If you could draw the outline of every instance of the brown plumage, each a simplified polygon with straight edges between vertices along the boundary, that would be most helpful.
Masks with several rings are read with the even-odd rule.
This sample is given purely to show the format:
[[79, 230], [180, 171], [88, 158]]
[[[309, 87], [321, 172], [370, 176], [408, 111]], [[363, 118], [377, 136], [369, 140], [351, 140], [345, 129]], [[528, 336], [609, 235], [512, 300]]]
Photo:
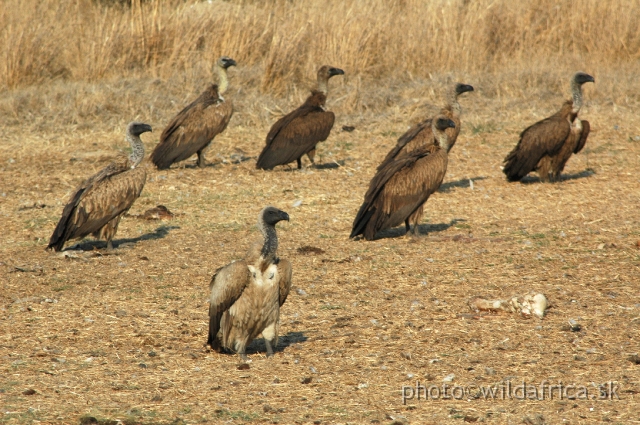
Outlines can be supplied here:
[[288, 214], [273, 207], [266, 207], [260, 212], [258, 224], [262, 234], [262, 240], [253, 244], [243, 260], [233, 262], [217, 270], [210, 283], [209, 331], [207, 343], [214, 349], [219, 350], [223, 348], [233, 350], [246, 360], [246, 348], [258, 335], [262, 334], [267, 350], [267, 356], [273, 355], [273, 349], [277, 344], [279, 325], [279, 311], [288, 296], [291, 287], [292, 271], [290, 262], [277, 256], [278, 240], [274, 225], [281, 220], [289, 220]]
[[[399, 138], [396, 145], [387, 155], [377, 169], [380, 170], [400, 155], [410, 152], [419, 148], [429, 146], [436, 143], [436, 139], [432, 130], [432, 118], [430, 117], [425, 120], [415, 125]], [[445, 129], [448, 139], [448, 146], [447, 151], [450, 151], [455, 143], [460, 132], [461, 124], [460, 116], [461, 114], [461, 107], [458, 101], [458, 95], [475, 90], [471, 85], [460, 83], [456, 83], [452, 88], [448, 95], [448, 104], [442, 108], [439, 114], [450, 119], [454, 122], [455, 127]], [[420, 222], [424, 214], [424, 209], [421, 205], [408, 219], [408, 223], [414, 223], [414, 229]]]
[[225, 100], [222, 96], [228, 88], [227, 68], [237, 64], [232, 58], [222, 57], [215, 63], [219, 76], [219, 85], [210, 85], [197, 99], [187, 106], [177, 115], [173, 119], [162, 132], [159, 143], [150, 156], [152, 162], [160, 169], [168, 169], [172, 164], [189, 158], [194, 154], [198, 155], [198, 166], [202, 168], [205, 164], [204, 152], [211, 143], [214, 137], [225, 130], [233, 114], [233, 105], [231, 101]]
[[64, 209], [61, 217], [51, 237], [47, 249], [62, 250], [66, 241], [76, 238], [82, 238], [92, 233], [94, 237], [107, 239], [107, 249], [113, 249], [112, 240], [116, 232], [120, 219], [129, 209], [139, 196], [144, 186], [146, 179], [146, 171], [138, 166], [144, 156], [144, 148], [139, 136], [144, 132], [153, 131], [149, 125], [137, 122], [131, 122], [127, 128], [126, 138], [132, 148], [132, 153], [130, 157], [119, 157], [107, 167], [89, 178], [79, 186]]
[[317, 77], [318, 88], [313, 90], [302, 106], [281, 118], [271, 127], [266, 139], [266, 144], [257, 161], [257, 168], [269, 170], [279, 165], [283, 165], [296, 161], [299, 170], [302, 166], [301, 157], [306, 154], [313, 164], [315, 153], [316, 144], [327, 139], [333, 126], [335, 119], [334, 113], [325, 110], [325, 105], [328, 87], [328, 79], [335, 75], [344, 75], [343, 70], [325, 65], [318, 70]]
[[594, 82], [594, 77], [578, 71], [571, 80], [572, 100], [565, 101], [560, 110], [555, 114], [528, 127], [521, 133], [519, 142], [504, 160], [505, 164], [503, 170], [509, 181], [519, 181], [531, 171], [537, 171], [541, 181], [556, 181], [559, 177], [571, 155], [580, 151], [584, 146], [590, 130], [589, 122], [576, 118], [583, 103], [581, 85], [587, 82]]
[[[410, 152], [420, 147], [432, 145], [436, 142], [432, 128], [432, 118], [430, 117], [425, 120], [417, 124], [412, 127], [398, 139], [397, 143], [387, 155], [377, 169], [379, 170], [385, 167], [387, 163], [392, 161], [400, 155], [404, 153]], [[439, 114], [452, 120], [455, 124], [455, 128], [447, 128], [445, 131], [448, 137], [448, 151], [450, 151], [456, 142], [460, 131], [461, 123], [460, 119], [461, 111], [461, 107], [458, 101], [458, 96], [463, 93], [475, 90], [471, 85], [460, 83], [456, 83], [452, 88], [448, 95], [448, 104], [442, 108]]]
[[[446, 172], [448, 161], [448, 137], [444, 131], [456, 125], [452, 120], [440, 114], [432, 120], [432, 130], [438, 143], [420, 147], [410, 152], [402, 154], [379, 170], [371, 181], [363, 203], [354, 221], [350, 238], [362, 235], [368, 240], [372, 240], [379, 231], [400, 225], [403, 221], [409, 231], [409, 218], [428, 200], [429, 196], [437, 190], [443, 181]], [[414, 223], [414, 233], [418, 232], [417, 223]]]

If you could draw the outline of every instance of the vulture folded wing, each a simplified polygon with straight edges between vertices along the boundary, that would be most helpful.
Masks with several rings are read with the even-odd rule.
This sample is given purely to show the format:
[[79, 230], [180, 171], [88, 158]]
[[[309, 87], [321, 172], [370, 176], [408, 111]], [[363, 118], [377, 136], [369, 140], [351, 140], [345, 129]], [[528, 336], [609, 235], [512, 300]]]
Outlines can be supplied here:
[[286, 300], [290, 291], [292, 282], [292, 269], [291, 264], [288, 260], [284, 259], [280, 259], [277, 266], [278, 281], [279, 291], [279, 303], [281, 307]]
[[431, 118], [428, 119], [413, 126], [399, 138], [396, 145], [387, 155], [382, 162], [377, 168], [378, 171], [385, 167], [389, 163], [399, 156], [403, 150], [413, 141], [417, 138], [422, 139], [426, 138], [433, 139], [433, 135], [431, 129]]
[[186, 159], [204, 147], [219, 133], [225, 129], [231, 117], [233, 108], [230, 102], [220, 102], [217, 92], [217, 86], [213, 86], [175, 116], [163, 131], [160, 138], [160, 142], [151, 154], [151, 161], [161, 169], [167, 168], [173, 163]]
[[128, 210], [140, 195], [146, 180], [146, 171], [142, 168], [137, 168], [126, 172], [111, 175], [93, 184], [90, 190], [85, 191], [84, 195], [77, 205], [72, 223], [77, 235], [85, 235], [97, 231], [114, 218]]
[[570, 126], [568, 121], [560, 117], [553, 116], [536, 123], [526, 129], [521, 133], [519, 142], [514, 149], [505, 159], [504, 172], [510, 180], [519, 180], [535, 169], [540, 159], [547, 155], [553, 155], [560, 149], [570, 133]]
[[399, 157], [389, 162], [381, 169], [376, 174], [371, 181], [368, 190], [365, 195], [364, 201], [357, 214], [353, 224], [351, 238], [355, 237], [363, 232], [369, 220], [375, 212], [375, 207], [376, 201], [387, 183], [398, 173], [414, 164], [418, 159], [423, 158], [432, 154], [435, 146], [420, 148], [412, 152], [400, 154]]
[[580, 152], [584, 147], [586, 143], [587, 138], [590, 132], [590, 125], [588, 121], [584, 120], [582, 120], [582, 130], [579, 141], [578, 142], [575, 148], [574, 153], [576, 154]]
[[76, 190], [63, 210], [62, 215], [51, 237], [48, 248], [54, 248], [57, 252], [62, 249], [66, 241], [75, 237], [92, 233], [93, 231], [83, 233], [83, 228], [87, 219], [86, 214], [83, 209], [82, 220], [78, 218], [79, 207], [84, 204], [86, 198], [91, 196], [97, 186], [98, 188], [104, 180], [130, 169], [127, 158], [123, 157], [119, 157], [106, 167], [83, 182]]
[[296, 160], [309, 151], [313, 149], [316, 144], [327, 139], [335, 121], [335, 116], [333, 112], [325, 111], [318, 107], [307, 107], [303, 106], [275, 123], [267, 137], [267, 145], [259, 156], [257, 166], [263, 169], [271, 169], [278, 165], [284, 165]]
[[220, 323], [223, 313], [233, 305], [242, 294], [251, 279], [251, 273], [245, 261], [235, 261], [217, 270], [212, 279], [210, 285], [209, 330], [208, 339], [207, 343], [214, 348], [219, 348], [219, 343], [217, 339], [217, 334], [220, 328]]

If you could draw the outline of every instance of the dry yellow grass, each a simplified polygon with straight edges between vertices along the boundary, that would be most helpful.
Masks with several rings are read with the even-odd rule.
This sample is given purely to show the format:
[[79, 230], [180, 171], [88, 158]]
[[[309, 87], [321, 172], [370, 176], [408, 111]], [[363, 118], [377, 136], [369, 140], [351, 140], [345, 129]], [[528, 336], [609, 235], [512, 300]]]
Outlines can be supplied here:
[[[146, 1], [121, 10], [86, 1], [68, 3], [5, 0], [0, 10], [0, 105], [0, 409], [1, 423], [78, 423], [82, 416], [129, 423], [387, 423], [406, 420], [410, 423], [632, 423], [640, 421], [640, 367], [629, 359], [638, 352], [640, 306], [638, 302], [640, 130], [637, 68], [639, 2], [456, 2], [251, 2], [175, 3]], [[118, 150], [124, 150], [123, 127], [134, 118], [153, 124], [154, 133], [142, 135], [148, 150], [153, 148], [165, 123], [211, 81], [211, 63], [221, 53], [234, 57], [240, 65], [230, 70], [230, 93], [237, 110], [227, 130], [215, 140], [207, 158], [216, 164], [200, 171], [188, 160], [185, 167], [159, 172], [152, 168], [143, 193], [130, 212], [135, 216], [161, 203], [177, 214], [172, 221], [156, 222], [125, 217], [115, 238], [116, 253], [72, 251], [70, 257], [43, 251], [68, 195], [81, 180], [106, 165]], [[266, 360], [262, 344], [254, 345], [250, 370], [238, 370], [238, 358], [206, 351], [207, 287], [214, 270], [243, 254], [260, 208], [270, 202], [290, 213], [292, 222], [279, 225], [281, 254], [294, 264], [294, 289], [282, 311], [281, 342], [274, 359]], [[406, 127], [440, 108], [443, 89], [458, 80], [474, 85], [477, 91], [463, 97], [462, 133], [452, 153], [444, 187], [429, 200], [421, 238], [391, 237], [372, 242], [347, 241], [352, 221], [376, 166]], [[568, 93], [568, 79], [578, 68], [595, 75], [596, 84], [586, 86], [582, 117], [591, 121], [592, 133], [584, 151], [569, 161], [563, 182], [508, 184], [498, 167], [524, 127], [554, 112]], [[345, 69], [347, 76], [331, 80], [328, 107], [337, 114], [333, 134], [318, 148], [319, 163], [344, 165], [336, 168], [265, 172], [254, 170], [255, 159], [235, 164], [239, 151], [255, 158], [274, 119], [303, 101], [317, 65], [327, 62]], [[472, 385], [551, 381], [586, 385], [615, 380], [620, 401], [445, 400], [402, 404], [401, 386], [422, 383], [439, 386], [452, 373], [455, 384]], [[532, 290], [545, 293], [553, 306], [542, 321], [510, 315], [471, 316], [466, 301], [476, 295], [502, 298]], [[320, 247], [324, 254], [301, 254], [302, 246]], [[569, 319], [583, 326], [579, 333], [566, 330]], [[356, 125], [353, 133], [340, 131], [343, 125]], [[84, 247], [105, 246], [87, 240]]]

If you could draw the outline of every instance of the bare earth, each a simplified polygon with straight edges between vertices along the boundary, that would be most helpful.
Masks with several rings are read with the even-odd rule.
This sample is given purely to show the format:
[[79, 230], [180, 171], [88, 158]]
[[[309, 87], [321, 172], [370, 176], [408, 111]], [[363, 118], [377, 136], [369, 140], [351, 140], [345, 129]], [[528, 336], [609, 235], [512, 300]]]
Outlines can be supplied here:
[[[592, 132], [585, 151], [571, 159], [559, 184], [541, 184], [534, 175], [522, 183], [507, 183], [499, 167], [524, 127], [555, 111], [561, 96], [518, 111], [483, 101], [479, 93], [461, 100], [464, 110], [462, 132], [452, 153], [444, 186], [427, 202], [421, 237], [413, 238], [399, 228], [372, 242], [347, 240], [353, 219], [377, 164], [409, 125], [428, 112], [405, 114], [401, 107], [375, 122], [339, 114], [330, 140], [318, 146], [320, 168], [266, 172], [254, 169], [269, 123], [254, 127], [239, 115], [211, 146], [206, 170], [194, 169], [194, 158], [169, 171], [159, 172], [149, 166], [146, 187], [115, 235], [115, 252], [106, 252], [104, 241], [83, 240], [79, 249], [54, 254], [44, 249], [71, 190], [123, 149], [124, 120], [110, 128], [18, 131], [18, 126], [0, 128], [0, 233], [0, 422], [7, 423], [192, 423], [458, 423], [473, 422], [526, 424], [640, 423], [640, 288], [640, 210], [638, 202], [640, 183], [640, 122], [633, 110], [614, 111], [610, 105], [588, 105], [580, 115], [591, 122]], [[216, 268], [242, 256], [254, 233], [258, 211], [270, 203], [290, 213], [291, 222], [278, 224], [281, 255], [294, 264], [294, 288], [282, 310], [280, 340], [275, 357], [267, 360], [261, 339], [251, 345], [249, 368], [241, 368], [238, 356], [214, 353], [206, 348], [208, 282]], [[473, 390], [459, 399], [402, 401], [402, 386], [442, 386], [444, 378], [463, 387], [554, 384], [586, 386], [588, 400], [549, 399], [533, 400], [475, 398]], [[471, 297], [505, 298], [533, 291], [544, 293], [552, 304], [544, 320], [512, 314], [473, 314], [466, 304]], [[145, 220], [134, 217], [161, 203], [176, 215], [172, 220]], [[143, 139], [149, 152], [156, 144], [163, 125], [175, 110], [168, 110]], [[597, 385], [612, 382], [601, 401]], [[354, 132], [343, 132], [342, 125], [356, 125]]]

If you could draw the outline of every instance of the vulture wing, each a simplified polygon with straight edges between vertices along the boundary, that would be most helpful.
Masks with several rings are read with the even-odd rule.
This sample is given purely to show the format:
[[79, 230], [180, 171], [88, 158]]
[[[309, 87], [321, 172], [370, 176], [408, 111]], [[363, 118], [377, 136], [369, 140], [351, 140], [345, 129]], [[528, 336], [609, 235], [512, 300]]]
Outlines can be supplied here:
[[559, 114], [555, 115], [538, 122], [527, 128], [521, 133], [519, 142], [513, 150], [504, 160], [505, 164], [503, 171], [507, 176], [510, 181], [518, 181], [535, 169], [540, 159], [547, 155], [553, 155], [560, 149], [570, 133], [570, 125], [567, 119]]
[[185, 160], [206, 146], [218, 134], [226, 128], [233, 113], [233, 107], [231, 103], [222, 101], [217, 94], [217, 85], [213, 85], [193, 102], [184, 108], [167, 126], [161, 135], [159, 143], [151, 154], [151, 161], [160, 169], [166, 169], [173, 163]]
[[586, 143], [587, 138], [590, 132], [590, 125], [588, 121], [584, 120], [582, 120], [582, 130], [580, 138], [576, 147], [575, 148], [574, 153], [576, 154], [580, 152], [582, 150]]
[[292, 269], [291, 264], [288, 260], [284, 259], [280, 259], [277, 266], [278, 277], [279, 295], [279, 303], [281, 307], [286, 300], [290, 291], [292, 282]]
[[321, 107], [305, 104], [279, 120], [273, 125], [267, 136], [266, 145], [258, 159], [257, 168], [271, 169], [278, 165], [283, 165], [295, 161], [303, 155], [314, 148], [317, 143], [327, 139], [333, 126], [335, 119], [334, 112], [324, 111]]
[[402, 154], [397, 158], [387, 163], [384, 168], [380, 169], [376, 174], [371, 181], [363, 203], [354, 221], [350, 238], [352, 238], [363, 233], [366, 226], [376, 210], [377, 200], [387, 183], [397, 174], [416, 163], [420, 159], [426, 157], [434, 153], [435, 150], [440, 148], [434, 146], [420, 148], [408, 153]]
[[[420, 145], [433, 144], [434, 139], [431, 128], [432, 121], [430, 117], [428, 119], [413, 126], [399, 138], [395, 147], [390, 151], [382, 162], [377, 168], [377, 171], [380, 171], [403, 152], [405, 153], [415, 149]], [[416, 143], [410, 143], [415, 140]], [[430, 144], [426, 142], [430, 140]]]
[[212, 278], [210, 286], [209, 329], [208, 339], [207, 343], [216, 350], [220, 345], [217, 338], [217, 334], [220, 328], [220, 322], [223, 314], [227, 310], [235, 303], [242, 294], [245, 288], [249, 284], [251, 277], [251, 273], [246, 262], [241, 260], [233, 262], [217, 270]]
[[98, 230], [115, 217], [128, 209], [139, 196], [146, 180], [146, 173], [143, 168], [130, 169], [127, 158], [122, 157], [115, 161], [105, 168], [82, 183], [65, 207], [62, 215], [51, 237], [48, 247], [60, 251], [66, 241], [73, 238], [85, 236]]

